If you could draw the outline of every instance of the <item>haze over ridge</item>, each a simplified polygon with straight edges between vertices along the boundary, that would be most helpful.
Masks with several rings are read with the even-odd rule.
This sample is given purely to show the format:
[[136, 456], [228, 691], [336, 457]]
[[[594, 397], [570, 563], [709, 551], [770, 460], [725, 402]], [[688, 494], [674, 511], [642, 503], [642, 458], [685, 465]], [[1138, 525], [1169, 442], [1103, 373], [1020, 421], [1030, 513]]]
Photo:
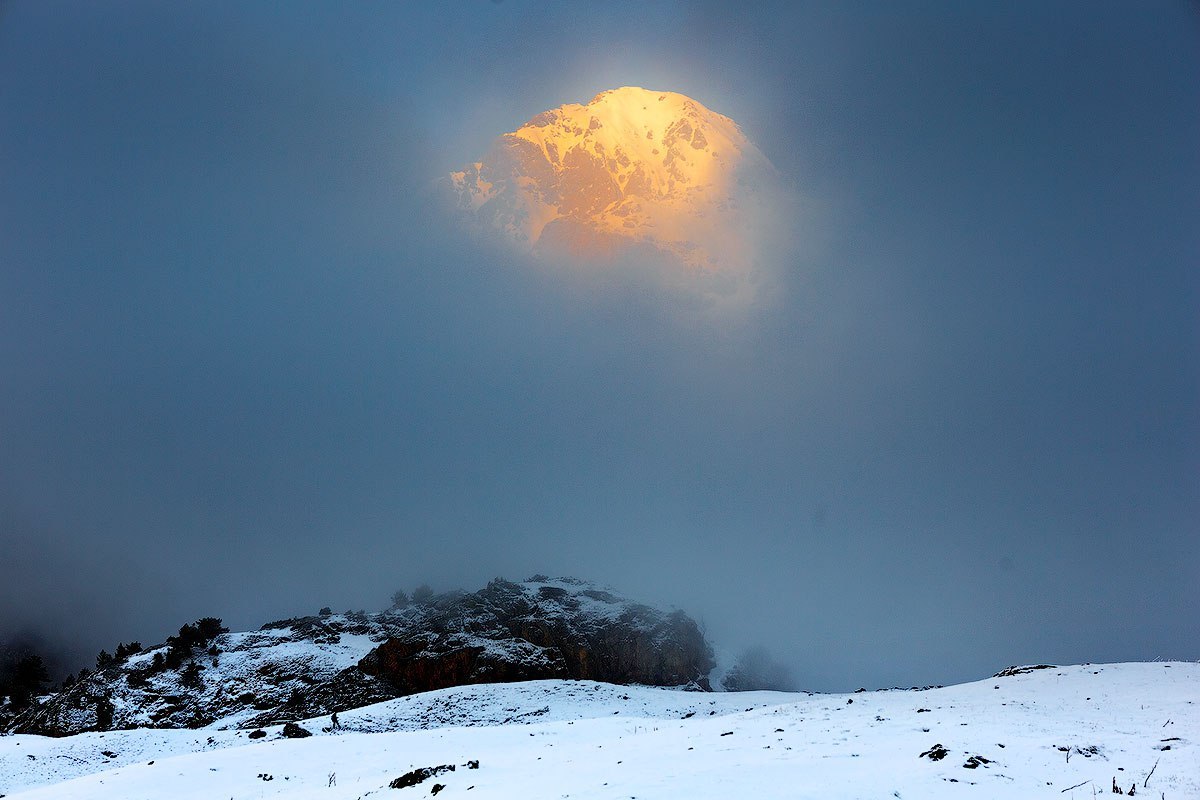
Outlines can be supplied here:
[[[580, 575], [695, 614], [725, 648], [764, 642], [789, 660], [806, 689], [959, 682], [1017, 663], [1198, 658], [1193, 611], [1200, 607], [1200, 415], [1200, 226], [1200, 57], [1194, 5], [1165, 3], [1154, 14], [1122, 3], [977, 5], [640, 3], [423, 5], [60, 3], [9, 0], [0, 13], [0, 610], [0, 639], [30, 628], [66, 650], [75, 669], [121, 640], [161, 641], [183, 622], [214, 614], [238, 630], [321, 607], [378, 609], [397, 587], [474, 588], [497, 576]], [[495, 137], [545, 110], [621, 86], [669, 87], [732, 119], [817, 212], [802, 220], [803, 259], [769, 258], [751, 312], [717, 318], [657, 289], [659, 273], [691, 286], [728, 274], [671, 262], [641, 281], [644, 245], [614, 269], [503, 247], [449, 225], [429, 185], [487, 153]]]

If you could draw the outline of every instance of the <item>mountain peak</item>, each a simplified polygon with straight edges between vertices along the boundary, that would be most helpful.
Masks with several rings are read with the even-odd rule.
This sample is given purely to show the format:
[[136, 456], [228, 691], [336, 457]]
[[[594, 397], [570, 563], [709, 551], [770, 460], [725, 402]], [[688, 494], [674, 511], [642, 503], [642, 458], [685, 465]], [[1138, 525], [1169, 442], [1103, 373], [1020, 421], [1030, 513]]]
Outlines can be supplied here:
[[482, 160], [448, 176], [456, 205], [476, 226], [537, 255], [569, 255], [602, 260], [618, 256], [634, 248], [648, 249], [692, 268], [724, 271], [745, 268], [754, 257], [746, 233], [756, 193], [775, 171], [733, 120], [680, 93], [627, 86], [598, 93], [586, 104], [570, 103], [537, 114], [513, 132], [500, 135]]

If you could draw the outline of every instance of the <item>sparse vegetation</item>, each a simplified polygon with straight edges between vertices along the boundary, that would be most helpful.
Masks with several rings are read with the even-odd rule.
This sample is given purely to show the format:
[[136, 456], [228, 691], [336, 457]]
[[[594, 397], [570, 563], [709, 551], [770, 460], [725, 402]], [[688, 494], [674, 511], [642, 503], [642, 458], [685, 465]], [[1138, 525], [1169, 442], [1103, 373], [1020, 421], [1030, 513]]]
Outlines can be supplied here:
[[197, 689], [202, 687], [203, 683], [200, 675], [202, 668], [197, 662], [193, 661], [186, 666], [180, 673], [180, 684], [188, 688]]
[[156, 672], [166, 668], [177, 669], [192, 655], [194, 649], [205, 647], [220, 634], [228, 632], [228, 628], [224, 627], [220, 618], [206, 617], [181, 627], [178, 635], [167, 638], [167, 651], [165, 656], [160, 652], [155, 654], [152, 664], [152, 671]]
[[118, 644], [115, 650], [114, 657], [116, 661], [121, 662], [125, 661], [131, 656], [135, 655], [141, 652], [143, 648], [140, 642], [136, 641], [132, 641], [127, 644]]
[[8, 697], [11, 705], [15, 710], [27, 707], [34, 697], [42, 693], [45, 687], [51, 680], [41, 656], [35, 653], [28, 653], [7, 664], [0, 664], [0, 698]]
[[107, 730], [111, 728], [115, 711], [114, 703], [105, 695], [96, 699], [96, 730]]

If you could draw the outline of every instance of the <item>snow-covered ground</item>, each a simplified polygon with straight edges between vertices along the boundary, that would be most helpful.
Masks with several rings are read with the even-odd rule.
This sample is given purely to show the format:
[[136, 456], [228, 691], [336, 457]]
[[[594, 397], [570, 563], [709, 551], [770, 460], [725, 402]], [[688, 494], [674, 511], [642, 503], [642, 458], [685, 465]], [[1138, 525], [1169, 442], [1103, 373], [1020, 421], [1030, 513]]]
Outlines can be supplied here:
[[[255, 741], [244, 730], [135, 730], [52, 739], [32, 736], [0, 736], [0, 793], [9, 797], [132, 800], [140, 798], [322, 798], [405, 797], [456, 796], [510, 798], [1086, 798], [1111, 793], [1114, 779], [1124, 793], [1169, 800], [1200, 798], [1200, 664], [1167, 662], [1060, 667], [940, 689], [827, 695], [768, 693], [701, 693], [567, 681], [460, 687], [381, 703], [339, 715], [343, 730], [326, 732], [328, 716], [303, 723], [314, 737], [284, 740], [276, 727]], [[416, 768], [455, 765], [408, 788], [392, 789], [388, 784]]]

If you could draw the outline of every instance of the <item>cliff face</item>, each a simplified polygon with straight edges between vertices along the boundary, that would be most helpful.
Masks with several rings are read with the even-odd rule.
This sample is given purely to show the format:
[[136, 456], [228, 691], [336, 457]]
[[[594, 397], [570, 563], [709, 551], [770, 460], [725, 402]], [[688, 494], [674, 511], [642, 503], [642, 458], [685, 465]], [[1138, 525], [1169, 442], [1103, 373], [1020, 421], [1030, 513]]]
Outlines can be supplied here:
[[668, 613], [624, 600], [579, 580], [536, 577], [520, 584], [497, 579], [476, 593], [453, 593], [384, 613], [330, 614], [269, 623], [258, 631], [220, 634], [205, 647], [196, 648], [177, 668], [164, 668], [157, 657], [167, 646], [147, 649], [35, 704], [7, 727], [13, 732], [60, 736], [87, 731], [145, 727], [189, 727], [248, 728], [323, 715], [405, 695], [458, 685], [550, 678], [588, 679], [608, 682], [708, 688], [707, 673], [713, 668], [711, 650], [694, 622], [681, 612]]
[[711, 651], [694, 622], [681, 612], [666, 613], [621, 599], [583, 583], [570, 580], [532, 581], [520, 584], [496, 580], [478, 593], [447, 599], [429, 612], [424, 624], [383, 643], [359, 665], [365, 673], [383, 678], [402, 695], [463, 684], [553, 678], [567, 678], [667, 686], [692, 684], [707, 690], [707, 674], [713, 666]]

